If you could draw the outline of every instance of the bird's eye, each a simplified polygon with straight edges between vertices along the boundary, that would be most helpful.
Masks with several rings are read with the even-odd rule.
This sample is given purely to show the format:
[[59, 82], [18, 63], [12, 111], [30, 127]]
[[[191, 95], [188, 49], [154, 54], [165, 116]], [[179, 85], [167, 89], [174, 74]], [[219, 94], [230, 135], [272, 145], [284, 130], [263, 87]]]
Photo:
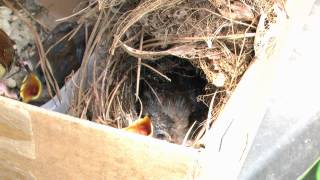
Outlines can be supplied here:
[[171, 139], [170, 133], [169, 135], [166, 131], [160, 130], [156, 130], [155, 135], [156, 138], [161, 140], [165, 140], [166, 141], [171, 142], [172, 138]]
[[158, 134], [157, 133], [156, 138], [163, 140], [166, 140], [166, 135], [164, 134]]

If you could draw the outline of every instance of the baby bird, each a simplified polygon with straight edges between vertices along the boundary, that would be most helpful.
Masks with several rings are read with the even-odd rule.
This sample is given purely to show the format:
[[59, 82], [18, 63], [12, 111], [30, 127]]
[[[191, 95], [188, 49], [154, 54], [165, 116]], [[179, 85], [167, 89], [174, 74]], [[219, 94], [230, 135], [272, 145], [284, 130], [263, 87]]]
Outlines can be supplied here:
[[[150, 65], [154, 67], [171, 79], [169, 81], [157, 76], [155, 73], [148, 69], [144, 69], [142, 75], [144, 77], [141, 82], [140, 97], [142, 104], [142, 113], [149, 116], [152, 122], [154, 128], [153, 137], [177, 144], [182, 144], [186, 136], [188, 136], [188, 140], [192, 139], [201, 123], [206, 117], [208, 107], [203, 103], [197, 101], [197, 96], [203, 93], [206, 82], [206, 80], [202, 78], [196, 68], [192, 66], [189, 62], [183, 59], [168, 56], [150, 63]], [[189, 129], [195, 122], [195, 125], [188, 135]], [[137, 107], [137, 111], [140, 112], [139, 108], [140, 104]]]
[[[53, 75], [58, 84], [60, 88], [64, 85], [66, 77], [73, 72], [77, 71], [81, 65], [83, 56], [85, 50], [86, 44], [85, 28], [80, 28], [78, 32], [69, 40], [70, 36], [64, 37], [77, 28], [77, 23], [73, 22], [64, 22], [59, 24], [51, 31], [47, 37], [43, 42], [43, 44], [45, 51], [48, 51], [47, 56]], [[42, 70], [39, 65], [35, 70], [35, 74], [38, 74], [41, 81], [43, 85], [43, 90], [41, 94], [33, 97], [30, 101], [31, 104], [37, 105], [41, 105], [48, 101], [51, 98], [47, 92], [47, 87], [44, 79]], [[33, 57], [34, 64], [37, 64], [39, 60], [38, 54], [37, 52], [35, 57]], [[61, 38], [65, 38], [62, 41]]]
[[156, 95], [149, 91], [148, 91], [143, 94], [142, 98], [143, 106], [143, 110], [144, 114], [148, 114], [151, 118], [154, 129], [153, 137], [171, 142], [178, 144], [182, 143], [184, 138], [187, 133], [190, 124], [190, 120], [189, 118], [195, 107], [194, 106], [189, 97], [180, 94], [170, 94], [169, 92], [165, 94], [160, 93]]
[[20, 96], [23, 102], [27, 103], [33, 100], [34, 100], [38, 99], [42, 92], [42, 84], [40, 80], [37, 75], [33, 72], [32, 72], [28, 66], [29, 65], [24, 65], [25, 68], [27, 72], [27, 74], [23, 80], [22, 84], [20, 88]]
[[[58, 84], [60, 88], [63, 86], [65, 79], [72, 71], [76, 71], [81, 65], [86, 43], [85, 38], [85, 32], [84, 28], [80, 28], [80, 30], [70, 39], [70, 35], [57, 44], [55, 44], [65, 36], [77, 27], [77, 24], [73, 22], [64, 22], [59, 24], [49, 33], [48, 37], [44, 40], [43, 45], [45, 50], [47, 50], [53, 46], [51, 50], [48, 52], [47, 57], [52, 69], [52, 73]], [[35, 70], [39, 72], [41, 71], [40, 66]]]

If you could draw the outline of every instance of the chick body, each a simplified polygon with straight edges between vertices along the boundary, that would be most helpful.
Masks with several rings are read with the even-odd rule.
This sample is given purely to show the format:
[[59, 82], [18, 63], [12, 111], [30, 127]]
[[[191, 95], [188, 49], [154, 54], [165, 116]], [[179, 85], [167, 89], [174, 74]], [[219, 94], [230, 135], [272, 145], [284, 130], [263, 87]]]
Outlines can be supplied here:
[[153, 135], [156, 138], [165, 140], [179, 144], [181, 144], [188, 130], [190, 122], [189, 118], [194, 108], [193, 104], [187, 96], [179, 94], [172, 94], [168, 92], [165, 94], [157, 94], [157, 97], [149, 91], [145, 92], [142, 98], [144, 110], [144, 114], [148, 114], [152, 119], [152, 123], [155, 129]]
[[[143, 114], [146, 114], [150, 116], [154, 129], [153, 137], [178, 144], [182, 143], [190, 127], [195, 121], [198, 122], [194, 128], [196, 129], [199, 124], [204, 120], [207, 113], [207, 107], [201, 102], [197, 102], [197, 96], [201, 94], [206, 82], [205, 80], [201, 78], [196, 70], [191, 64], [184, 60], [173, 57], [167, 57], [150, 64], [171, 79], [169, 81], [155, 75], [152, 71], [147, 69], [143, 71], [144, 78], [141, 84], [142, 84], [140, 95], [143, 107]], [[191, 130], [191, 137], [195, 131]]]
[[[81, 65], [86, 45], [85, 27], [80, 28], [78, 32], [70, 39], [70, 36], [66, 37], [65, 36], [77, 27], [77, 23], [73, 22], [64, 22], [59, 24], [49, 33], [47, 37], [43, 42], [43, 44], [45, 51], [49, 50], [47, 54], [47, 58], [54, 77], [57, 83], [60, 88], [64, 85], [66, 77], [70, 75], [73, 71], [77, 71]], [[44, 75], [40, 66], [35, 69], [35, 73], [39, 75], [39, 79], [43, 82], [43, 90], [41, 95], [36, 99], [29, 103], [36, 105], [41, 105], [48, 101], [51, 97], [49, 95], [47, 91], [47, 86], [45, 82]], [[40, 60], [37, 52], [36, 56], [32, 58], [35, 64]], [[65, 38], [62, 41], [61, 38]]]
[[[65, 79], [72, 71], [76, 71], [81, 65], [86, 43], [85, 42], [85, 32], [84, 28], [80, 28], [80, 29], [69, 41], [69, 36], [57, 44], [55, 45], [58, 41], [69, 33], [76, 28], [77, 24], [70, 22], [64, 22], [57, 25], [49, 34], [47, 38], [43, 43], [45, 51], [47, 50], [53, 45], [52, 49], [48, 52], [47, 57], [51, 67], [53, 75], [57, 82], [60, 88], [63, 86]], [[42, 71], [39, 66], [36, 71], [40, 72]]]

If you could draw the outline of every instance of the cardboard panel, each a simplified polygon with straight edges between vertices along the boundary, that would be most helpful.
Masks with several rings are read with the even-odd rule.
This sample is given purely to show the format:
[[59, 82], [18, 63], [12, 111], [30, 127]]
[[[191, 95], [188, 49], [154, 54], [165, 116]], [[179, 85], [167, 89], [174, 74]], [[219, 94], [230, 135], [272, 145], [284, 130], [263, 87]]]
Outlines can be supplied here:
[[72, 117], [49, 111], [2, 97], [0, 97], [0, 176], [14, 179], [18, 178], [26, 179], [34, 177], [38, 179], [146, 179], [185, 179], [192, 176], [198, 154], [194, 149], [190, 149], [160, 141], [152, 138], [133, 134]]

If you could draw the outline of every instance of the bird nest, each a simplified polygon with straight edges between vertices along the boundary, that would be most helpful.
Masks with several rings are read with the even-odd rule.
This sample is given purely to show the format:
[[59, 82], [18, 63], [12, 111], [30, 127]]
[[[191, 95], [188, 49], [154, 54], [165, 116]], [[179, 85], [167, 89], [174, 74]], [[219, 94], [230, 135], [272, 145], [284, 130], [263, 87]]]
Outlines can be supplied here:
[[[239, 1], [207, 0], [196, 1], [180, 0], [156, 0], [134, 1], [100, 0], [92, 3], [82, 11], [79, 22], [95, 22], [92, 34], [88, 42], [80, 75], [81, 77], [69, 113], [79, 117], [89, 119], [95, 122], [118, 128], [126, 127], [141, 116], [150, 115], [152, 119], [161, 119], [168, 124], [165, 132], [156, 137], [162, 139], [171, 139], [171, 142], [195, 145], [218, 116], [230, 96], [254, 57], [254, 39], [260, 15], [270, 9], [273, 4], [268, 1]], [[172, 132], [182, 126], [181, 132]], [[172, 138], [169, 133], [176, 133]], [[188, 122], [183, 124], [184, 118]], [[93, 70], [88, 71], [88, 66]], [[169, 138], [164, 137], [168, 133]]]
[[[134, 0], [99, 0], [82, 3], [79, 11], [63, 20], [76, 20], [79, 25], [75, 30], [85, 26], [92, 30], [86, 46], [81, 67], [78, 71], [78, 77], [68, 113], [72, 115], [117, 128], [122, 128], [126, 127], [136, 120], [146, 116], [150, 117], [154, 128], [154, 137], [176, 143], [198, 147], [201, 138], [215, 121], [246, 70], [257, 55], [256, 49], [257, 29], [261, 15], [271, 10], [275, 2], [248, 0], [231, 1], [219, 0]], [[268, 25], [263, 23], [263, 27]]]

